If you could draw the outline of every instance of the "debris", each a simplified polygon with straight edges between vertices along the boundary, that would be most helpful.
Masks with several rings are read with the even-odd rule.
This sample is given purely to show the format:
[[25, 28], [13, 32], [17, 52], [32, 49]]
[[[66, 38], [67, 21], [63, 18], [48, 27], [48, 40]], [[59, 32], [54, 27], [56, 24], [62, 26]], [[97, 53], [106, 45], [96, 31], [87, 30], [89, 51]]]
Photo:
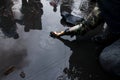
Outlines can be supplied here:
[[67, 68], [66, 68], [62, 71], [66, 74], [70, 73], [69, 72], [69, 69]]
[[89, 78], [92, 78], [92, 74], [89, 74]]
[[4, 75], [6, 75], [6, 76], [13, 72], [15, 70], [15, 66], [11, 66], [9, 67], [5, 70]]
[[22, 71], [20, 74], [21, 79], [22, 78], [25, 78], [25, 73]]

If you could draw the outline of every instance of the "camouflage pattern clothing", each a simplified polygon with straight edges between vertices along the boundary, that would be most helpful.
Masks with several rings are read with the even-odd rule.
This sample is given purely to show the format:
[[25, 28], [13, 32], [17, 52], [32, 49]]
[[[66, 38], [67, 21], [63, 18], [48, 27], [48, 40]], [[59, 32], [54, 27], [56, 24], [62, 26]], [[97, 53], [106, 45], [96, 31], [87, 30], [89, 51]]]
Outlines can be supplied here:
[[103, 23], [103, 20], [101, 16], [101, 13], [98, 7], [96, 6], [93, 10], [88, 16], [86, 20], [85, 20], [78, 25], [74, 26], [71, 28], [65, 30], [65, 34], [69, 34], [80, 35], [84, 35], [84, 34], [92, 29], [96, 28], [96, 27], [102, 23]]
[[[71, 29], [68, 29], [65, 31], [66, 33], [77, 34], [81, 35], [84, 34], [91, 29], [94, 29], [96, 27], [98, 27], [96, 26], [100, 23], [102, 23], [100, 22], [104, 20], [107, 24], [109, 27], [109, 31], [114, 34], [118, 34], [119, 36], [120, 32], [120, 18], [119, 13], [120, 15], [120, 9], [119, 11], [120, 7], [120, 0], [90, 0], [96, 2], [97, 2], [99, 8], [96, 7], [98, 6], [96, 6], [85, 21], [84, 21], [79, 25], [73, 27], [71, 31]], [[103, 19], [103, 20], [100, 19], [104, 18]]]

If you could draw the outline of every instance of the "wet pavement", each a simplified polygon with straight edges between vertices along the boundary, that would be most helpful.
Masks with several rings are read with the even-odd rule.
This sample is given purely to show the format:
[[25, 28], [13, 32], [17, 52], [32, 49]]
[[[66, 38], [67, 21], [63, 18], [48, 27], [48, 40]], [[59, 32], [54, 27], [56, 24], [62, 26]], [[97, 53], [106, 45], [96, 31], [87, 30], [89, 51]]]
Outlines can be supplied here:
[[[0, 72], [0, 80], [119, 80], [114, 77], [104, 72], [102, 68], [100, 67], [98, 59], [99, 53], [101, 50], [97, 49], [98, 45], [92, 42], [87, 38], [88, 39], [75, 40], [75, 37], [71, 38], [67, 36], [64, 37], [59, 39], [54, 39], [49, 36], [50, 31], [57, 31], [62, 30], [66, 28], [66, 25], [62, 25], [61, 22], [62, 16], [61, 18], [60, 10], [60, 6], [58, 3], [57, 7], [57, 11], [55, 12], [53, 11], [53, 7], [50, 5], [48, 0], [41, 0], [41, 3], [39, 3], [39, 7], [37, 7], [38, 10], [36, 11], [36, 7], [31, 7], [24, 8], [23, 6], [23, 10], [20, 10], [21, 4], [22, 6], [21, 1], [15, 0], [15, 6], [13, 6], [13, 13], [15, 18], [17, 28], [16, 28], [18, 35], [19, 33], [19, 38], [17, 39], [13, 39], [12, 37], [8, 37], [3, 34], [1, 29], [0, 36], [0, 67], [1, 65]], [[15, 68], [10, 74], [6, 75], [4, 75], [4, 73], [10, 66], [14, 66]]]

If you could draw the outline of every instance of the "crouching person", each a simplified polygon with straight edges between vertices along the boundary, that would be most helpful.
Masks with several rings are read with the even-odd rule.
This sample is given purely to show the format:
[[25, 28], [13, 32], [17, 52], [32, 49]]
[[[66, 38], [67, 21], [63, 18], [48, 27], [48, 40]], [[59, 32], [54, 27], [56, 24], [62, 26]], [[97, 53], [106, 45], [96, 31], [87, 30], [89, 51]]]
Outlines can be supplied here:
[[58, 32], [54, 31], [50, 33], [52, 35], [50, 36], [57, 37], [58, 37], [66, 35], [83, 35], [89, 31], [95, 28], [102, 23], [103, 23], [103, 20], [101, 16], [101, 13], [98, 7], [96, 6], [93, 10], [89, 15], [87, 19], [83, 21], [79, 24], [70, 28], [67, 29], [63, 31]]

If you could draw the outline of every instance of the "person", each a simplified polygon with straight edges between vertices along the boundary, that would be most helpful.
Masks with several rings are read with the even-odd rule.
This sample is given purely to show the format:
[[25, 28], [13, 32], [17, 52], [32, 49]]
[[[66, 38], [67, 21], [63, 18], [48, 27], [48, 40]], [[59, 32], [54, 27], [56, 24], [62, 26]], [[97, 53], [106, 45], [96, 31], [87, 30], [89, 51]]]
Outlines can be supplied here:
[[86, 33], [86, 31], [87, 33], [90, 28], [92, 29], [95, 28], [98, 24], [99, 23], [103, 22], [102, 21], [101, 13], [98, 7], [99, 6], [95, 6], [95, 7], [88, 16], [86, 20], [85, 18], [84, 21], [83, 21], [79, 24], [67, 29], [63, 31], [57, 32], [56, 31], [52, 32], [51, 31], [51, 35], [55, 37], [59, 37], [65, 35], [82, 35]]
[[[109, 0], [97, 0], [96, 3], [97, 3], [95, 7], [90, 14], [89, 14], [87, 19], [82, 22], [78, 25], [74, 26], [63, 31], [58, 32], [54, 31], [53, 31], [49, 34], [54, 37], [59, 37], [65, 35], [83, 35], [89, 31], [95, 28], [100, 24], [104, 22], [108, 23], [107, 24], [107, 28], [103, 31], [103, 33], [98, 35], [93, 38], [92, 38], [95, 42], [102, 43], [112, 42], [118, 39], [120, 35], [120, 16], [119, 18], [120, 10], [119, 12], [120, 4], [119, 6], [120, 2], [120, 1], [116, 0], [117, 1], [112, 0], [108, 1]], [[90, 1], [94, 1], [96, 0], [92, 0]]]

